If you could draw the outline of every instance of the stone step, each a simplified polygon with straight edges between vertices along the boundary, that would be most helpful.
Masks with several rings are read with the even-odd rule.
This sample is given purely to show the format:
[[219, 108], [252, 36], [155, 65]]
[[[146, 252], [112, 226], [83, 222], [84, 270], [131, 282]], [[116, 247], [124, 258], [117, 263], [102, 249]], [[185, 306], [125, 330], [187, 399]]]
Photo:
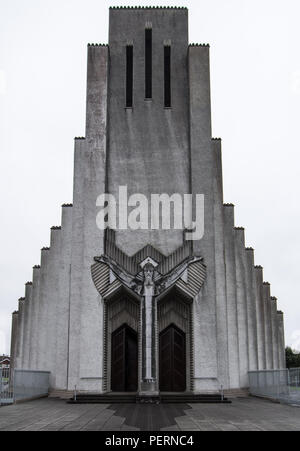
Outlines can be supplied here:
[[224, 390], [224, 396], [226, 396], [228, 398], [245, 398], [250, 396], [249, 390], [247, 389], [233, 389], [231, 390]]
[[227, 398], [222, 399], [221, 395], [215, 394], [180, 394], [153, 396], [139, 396], [135, 394], [128, 395], [116, 394], [78, 394], [75, 401], [74, 397], [68, 401], [69, 403], [76, 404], [115, 404], [138, 403], [171, 403], [169, 404], [178, 403], [231, 403], [231, 401]]
[[73, 391], [61, 390], [51, 390], [49, 394], [49, 398], [69, 399], [70, 399], [74, 396], [74, 392]]

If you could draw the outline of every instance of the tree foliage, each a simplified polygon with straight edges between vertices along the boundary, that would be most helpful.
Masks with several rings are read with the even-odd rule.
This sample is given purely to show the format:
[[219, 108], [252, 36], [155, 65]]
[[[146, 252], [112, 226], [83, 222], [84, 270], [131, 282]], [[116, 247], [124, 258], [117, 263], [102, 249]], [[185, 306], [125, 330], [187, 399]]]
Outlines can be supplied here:
[[292, 350], [292, 348], [288, 347], [286, 349], [286, 362], [287, 368], [300, 368], [300, 353], [296, 351]]

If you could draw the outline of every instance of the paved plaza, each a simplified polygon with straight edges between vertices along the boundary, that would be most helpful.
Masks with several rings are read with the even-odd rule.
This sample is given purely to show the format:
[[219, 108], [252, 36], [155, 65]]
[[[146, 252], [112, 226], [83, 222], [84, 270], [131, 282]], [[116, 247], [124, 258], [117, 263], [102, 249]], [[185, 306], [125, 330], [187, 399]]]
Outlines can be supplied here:
[[291, 406], [278, 404], [256, 398], [235, 399], [231, 405], [209, 404], [196, 404], [126, 405], [69, 405], [65, 401], [56, 399], [43, 399], [17, 405], [0, 408], [0, 431], [176, 431], [300, 431], [300, 408]]

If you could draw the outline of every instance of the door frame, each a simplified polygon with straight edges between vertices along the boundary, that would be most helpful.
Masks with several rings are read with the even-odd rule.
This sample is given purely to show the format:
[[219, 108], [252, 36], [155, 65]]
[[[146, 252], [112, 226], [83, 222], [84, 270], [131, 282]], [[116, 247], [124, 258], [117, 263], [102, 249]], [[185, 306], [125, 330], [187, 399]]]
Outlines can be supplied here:
[[140, 319], [140, 303], [138, 299], [128, 295], [129, 294], [123, 290], [119, 290], [114, 296], [109, 299], [104, 299], [103, 312], [104, 319], [103, 330], [103, 393], [111, 393], [111, 342], [112, 334], [124, 324], [126, 324], [137, 334], [138, 344], [138, 390], [140, 389], [141, 369], [140, 365], [141, 357], [141, 342]]
[[[160, 358], [159, 345], [160, 333], [167, 329], [169, 326], [174, 325], [176, 328], [185, 333], [186, 347], [186, 392], [194, 392], [194, 336], [193, 313], [193, 302], [189, 302], [178, 294], [175, 290], [171, 290], [168, 294], [160, 299], [157, 304], [157, 334], [156, 338], [157, 346], [157, 374], [158, 388], [160, 385]], [[163, 312], [165, 303], [169, 303], [172, 305]], [[160, 307], [162, 307], [162, 311], [160, 313]]]

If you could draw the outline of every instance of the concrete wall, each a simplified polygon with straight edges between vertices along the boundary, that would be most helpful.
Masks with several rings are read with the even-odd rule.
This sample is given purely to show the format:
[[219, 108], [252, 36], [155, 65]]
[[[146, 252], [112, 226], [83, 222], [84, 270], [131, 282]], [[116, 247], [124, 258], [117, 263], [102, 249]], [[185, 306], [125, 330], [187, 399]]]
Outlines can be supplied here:
[[[135, 9], [110, 9], [109, 51], [110, 58], [109, 71], [108, 116], [109, 114], [108, 143], [109, 148], [107, 164], [108, 191], [117, 196], [119, 185], [128, 185], [128, 194], [141, 193], [150, 198], [151, 194], [190, 193], [189, 166], [189, 112], [188, 107], [189, 93], [187, 60], [188, 38], [188, 17], [187, 10], [163, 9], [151, 9], [147, 10]], [[149, 243], [168, 255], [182, 244], [182, 231], [141, 230], [134, 232], [128, 230], [117, 233], [117, 244], [126, 252], [131, 255]], [[153, 45], [153, 99], [145, 101], [145, 70], [144, 66], [145, 50], [145, 34], [146, 22], [152, 23]], [[134, 69], [133, 109], [125, 109], [125, 80], [126, 44], [133, 41]], [[172, 64], [172, 109], [164, 109], [164, 40], [171, 40]]]

